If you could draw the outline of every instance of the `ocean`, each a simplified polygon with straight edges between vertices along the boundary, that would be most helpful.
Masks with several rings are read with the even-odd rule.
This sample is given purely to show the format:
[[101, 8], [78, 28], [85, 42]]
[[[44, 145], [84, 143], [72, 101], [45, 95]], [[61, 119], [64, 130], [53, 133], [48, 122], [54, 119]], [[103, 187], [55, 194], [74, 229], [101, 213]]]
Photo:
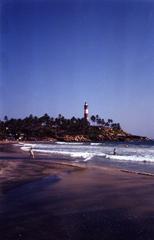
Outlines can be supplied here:
[[[47, 144], [38, 143], [34, 144], [20, 144], [22, 150], [27, 151], [32, 147], [34, 152], [40, 153], [42, 155], [46, 155], [49, 159], [70, 161], [82, 164], [97, 166], [107, 166], [114, 167], [127, 170], [143, 172], [152, 173], [154, 174], [154, 141], [145, 141], [141, 142], [132, 142], [128, 143], [124, 142], [113, 142], [91, 143], [78, 143], [58, 142]], [[115, 148], [116, 150], [116, 155], [113, 154]]]

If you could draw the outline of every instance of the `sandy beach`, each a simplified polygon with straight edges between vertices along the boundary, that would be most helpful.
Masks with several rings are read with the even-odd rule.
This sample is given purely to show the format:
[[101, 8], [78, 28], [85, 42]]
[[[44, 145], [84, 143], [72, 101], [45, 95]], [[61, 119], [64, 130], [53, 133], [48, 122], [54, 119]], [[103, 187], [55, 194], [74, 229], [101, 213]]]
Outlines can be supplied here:
[[15, 240], [19, 239], [28, 240], [52, 240], [68, 239], [72, 240], [81, 239], [94, 239], [92, 240], [103, 239], [116, 240], [123, 239], [154, 239], [154, 177], [132, 173], [123, 172], [119, 169], [115, 169], [110, 167], [98, 167], [73, 165], [63, 162], [63, 163], [52, 161], [48, 158], [37, 155], [34, 160], [30, 159], [28, 154], [9, 144], [0, 145], [0, 229], [1, 239], [6, 240]]

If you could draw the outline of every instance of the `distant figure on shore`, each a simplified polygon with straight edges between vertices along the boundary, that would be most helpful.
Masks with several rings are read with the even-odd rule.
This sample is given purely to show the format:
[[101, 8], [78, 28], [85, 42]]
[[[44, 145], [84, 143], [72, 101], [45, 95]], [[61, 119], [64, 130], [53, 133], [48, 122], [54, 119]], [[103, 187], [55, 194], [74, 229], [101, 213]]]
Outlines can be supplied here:
[[113, 155], [116, 155], [116, 148], [114, 148], [113, 153]]
[[30, 153], [30, 158], [34, 158], [33, 159], [35, 158], [34, 153], [32, 147], [31, 147], [29, 151]]

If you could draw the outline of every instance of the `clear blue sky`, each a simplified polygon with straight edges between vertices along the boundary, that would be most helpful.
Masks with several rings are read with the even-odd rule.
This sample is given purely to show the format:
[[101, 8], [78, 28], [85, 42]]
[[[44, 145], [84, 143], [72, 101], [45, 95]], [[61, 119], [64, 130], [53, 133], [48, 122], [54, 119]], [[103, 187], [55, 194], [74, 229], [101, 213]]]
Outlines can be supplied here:
[[89, 105], [90, 115], [97, 114], [106, 119], [111, 118], [115, 121], [120, 123], [125, 130], [132, 133], [144, 135], [154, 138], [154, 1], [124, 0], [119, 1], [85, 0], [1, 0], [0, 8], [1, 28], [0, 46], [0, 118], [3, 119], [4, 115], [8, 115], [8, 117], [23, 118], [31, 113], [39, 116], [47, 113], [52, 116], [56, 116], [60, 113], [66, 117], [76, 116], [81, 118], [83, 114], [83, 105], [86, 99]]

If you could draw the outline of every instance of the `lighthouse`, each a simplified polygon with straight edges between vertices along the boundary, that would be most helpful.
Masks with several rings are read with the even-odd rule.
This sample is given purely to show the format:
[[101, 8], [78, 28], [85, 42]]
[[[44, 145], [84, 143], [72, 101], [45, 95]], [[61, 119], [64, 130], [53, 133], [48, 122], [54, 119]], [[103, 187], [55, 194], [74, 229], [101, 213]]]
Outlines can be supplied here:
[[85, 118], [88, 122], [88, 105], [85, 101], [84, 108], [84, 120]]

